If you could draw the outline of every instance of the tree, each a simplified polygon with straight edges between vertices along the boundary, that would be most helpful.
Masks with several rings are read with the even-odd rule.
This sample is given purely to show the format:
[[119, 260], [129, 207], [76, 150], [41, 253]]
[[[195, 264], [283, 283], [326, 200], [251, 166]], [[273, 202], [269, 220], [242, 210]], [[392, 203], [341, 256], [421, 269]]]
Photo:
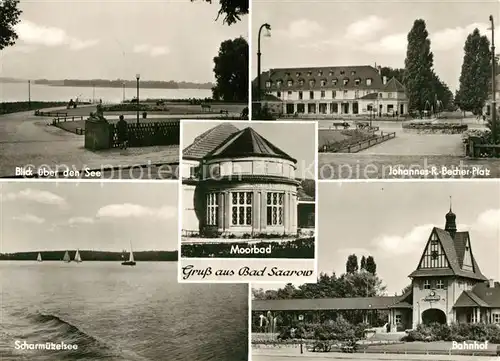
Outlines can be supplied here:
[[491, 57], [490, 44], [487, 36], [481, 35], [477, 27], [466, 39], [464, 47], [464, 55], [460, 78], [459, 79], [459, 87], [456, 98], [459, 105], [462, 111], [470, 111], [477, 115], [481, 113], [489, 94], [491, 83]]
[[359, 268], [358, 265], [358, 260], [356, 255], [355, 254], [351, 254], [350, 256], [349, 254], [346, 264], [346, 273], [348, 273], [348, 274], [357, 272]]
[[374, 275], [376, 274], [376, 269], [377, 267], [373, 257], [372, 256], [368, 256], [366, 260], [366, 271]]
[[14, 27], [20, 22], [20, 16], [22, 13], [22, 11], [18, 9], [19, 0], [4, 0], [0, 2], [0, 51], [7, 47], [14, 45], [18, 37]]
[[394, 77], [395, 78], [400, 82], [403, 83], [404, 75], [404, 69], [400, 68], [382, 67], [381, 70], [381, 74], [382, 76], [386, 76], [389, 80]]
[[366, 270], [366, 259], [364, 255], [363, 255], [360, 262], [360, 270]]
[[425, 20], [417, 19], [414, 23], [412, 28], [408, 34], [407, 38], [408, 42], [405, 63], [405, 69], [403, 83], [405, 86], [409, 102], [409, 112], [424, 110], [434, 103], [434, 99], [432, 86], [433, 74], [432, 70], [433, 64], [433, 54], [430, 50], [430, 42], [426, 28]]
[[403, 295], [408, 292], [412, 290], [412, 284], [407, 285], [405, 288], [402, 289], [401, 294], [402, 295]]
[[248, 53], [249, 49], [247, 41], [244, 38], [240, 37], [233, 40], [227, 40], [221, 43], [218, 56], [214, 57], [214, 61], [215, 65], [214, 70], [216, 81], [216, 85], [212, 90], [214, 99], [218, 100], [244, 102], [248, 102]]
[[435, 112], [446, 110], [451, 111], [455, 110], [454, 96], [447, 84], [442, 81], [433, 70], [432, 75], [432, 87], [434, 95], [434, 100], [433, 104]]
[[[249, 14], [249, 0], [219, 0], [220, 7], [216, 21], [218, 20], [220, 16], [224, 16], [223, 23], [230, 25], [234, 24], [240, 21], [242, 16]], [[212, 4], [212, 0], [203, 0], [211, 4]], [[192, 3], [197, 0], [191, 0]]]

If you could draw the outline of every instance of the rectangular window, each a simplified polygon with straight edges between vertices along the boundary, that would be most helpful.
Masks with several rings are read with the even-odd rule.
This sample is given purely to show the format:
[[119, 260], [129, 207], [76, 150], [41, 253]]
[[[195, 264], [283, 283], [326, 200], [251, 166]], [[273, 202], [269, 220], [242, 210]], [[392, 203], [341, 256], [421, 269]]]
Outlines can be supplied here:
[[217, 223], [218, 203], [218, 194], [216, 193], [210, 193], [206, 195], [207, 209], [206, 218], [207, 225], [209, 225], [216, 226], [218, 222]]
[[325, 98], [325, 91], [321, 91], [320, 95], [322, 99]]
[[252, 200], [253, 192], [232, 192], [232, 226], [246, 226], [251, 225], [252, 221]]
[[500, 324], [500, 313], [493, 313], [492, 315], [492, 319], [493, 323], [498, 324]]
[[438, 280], [436, 283], [436, 288], [439, 289], [445, 289], [445, 284], [443, 280]]
[[397, 314], [396, 316], [395, 314], [395, 320], [396, 324], [401, 324], [401, 314]]
[[334, 91], [336, 90], [332, 91], [332, 99], [335, 99], [336, 97], [336, 91]]
[[428, 289], [432, 288], [430, 286], [430, 282], [429, 280], [425, 280], [424, 283], [424, 289]]
[[299, 90], [298, 95], [299, 100], [302, 100], [303, 98], [303, 93], [304, 92], [300, 91]]
[[312, 91], [310, 91], [310, 95], [309, 93], [310, 97], [310, 99], [314, 99], [314, 92]]
[[284, 193], [272, 192], [267, 193], [267, 225], [274, 226], [282, 226], [284, 217], [283, 210], [284, 197]]

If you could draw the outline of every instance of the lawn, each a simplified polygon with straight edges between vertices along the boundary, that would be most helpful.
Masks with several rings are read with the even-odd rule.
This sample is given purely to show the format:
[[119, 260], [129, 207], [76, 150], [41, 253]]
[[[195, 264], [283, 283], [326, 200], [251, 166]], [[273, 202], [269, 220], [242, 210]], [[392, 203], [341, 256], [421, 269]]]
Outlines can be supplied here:
[[360, 130], [342, 130], [322, 129], [318, 129], [318, 149], [322, 149], [326, 146], [328, 152], [337, 152], [351, 145], [353, 145], [365, 140], [371, 139], [375, 137], [374, 132], [368, 132]]

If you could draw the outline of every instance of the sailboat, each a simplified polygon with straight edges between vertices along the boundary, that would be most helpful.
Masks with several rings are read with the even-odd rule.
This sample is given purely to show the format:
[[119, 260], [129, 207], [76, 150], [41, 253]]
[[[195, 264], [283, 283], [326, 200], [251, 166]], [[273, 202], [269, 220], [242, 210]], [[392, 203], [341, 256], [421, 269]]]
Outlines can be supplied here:
[[77, 250], [74, 258], [74, 262], [75, 262], [79, 263], [83, 261], [82, 260], [80, 254], [79, 255], [79, 250]]
[[64, 255], [63, 260], [66, 263], [72, 262], [71, 261], [68, 251], [66, 251]]
[[37, 262], [42, 262], [42, 259], [41, 254], [39, 251], [37, 258]]
[[132, 245], [130, 242], [130, 247], [129, 260], [127, 261], [122, 262], [121, 265], [134, 266], [136, 265], [136, 262], [134, 261], [134, 257], [132, 249]]

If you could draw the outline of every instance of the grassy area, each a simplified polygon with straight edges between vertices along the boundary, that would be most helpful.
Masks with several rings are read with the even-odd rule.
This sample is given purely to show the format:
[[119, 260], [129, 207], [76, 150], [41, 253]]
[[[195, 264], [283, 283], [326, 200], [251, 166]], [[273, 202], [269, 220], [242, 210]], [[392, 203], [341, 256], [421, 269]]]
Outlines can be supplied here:
[[318, 129], [318, 149], [323, 151], [326, 145], [327, 152], [337, 152], [349, 146], [365, 140], [372, 139], [376, 137], [373, 132], [369, 132], [360, 130], [342, 130], [322, 129]]
[[66, 106], [68, 102], [36, 102], [37, 101], [29, 102], [26, 101], [22, 102], [8, 102], [0, 103], [0, 115], [26, 111], [41, 109], [62, 106]]

